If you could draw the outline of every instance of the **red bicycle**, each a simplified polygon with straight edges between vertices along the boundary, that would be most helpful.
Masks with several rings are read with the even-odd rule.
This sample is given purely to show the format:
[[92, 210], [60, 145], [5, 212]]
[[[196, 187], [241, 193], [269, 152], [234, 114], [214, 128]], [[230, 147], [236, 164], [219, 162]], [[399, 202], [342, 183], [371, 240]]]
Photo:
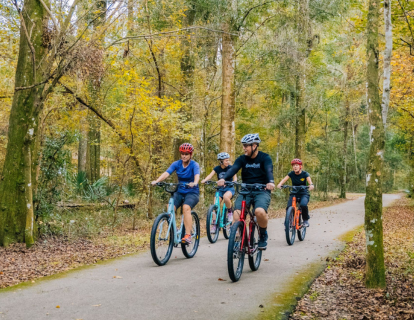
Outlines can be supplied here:
[[305, 239], [306, 231], [306, 227], [301, 224], [303, 223], [302, 216], [302, 211], [300, 205], [299, 206], [300, 201], [300, 197], [301, 196], [297, 195], [299, 191], [310, 188], [307, 186], [290, 186], [286, 185], [281, 188], [291, 188], [291, 195], [293, 195], [292, 202], [292, 206], [289, 207], [286, 212], [285, 225], [285, 230], [286, 240], [289, 245], [293, 245], [295, 241], [296, 232], [297, 232], [299, 240], [302, 241]]
[[[241, 212], [239, 221], [233, 223], [230, 234], [228, 246], [228, 272], [230, 277], [233, 282], [237, 282], [240, 278], [242, 274], [244, 263], [244, 259], [246, 252], [248, 255], [249, 265], [252, 271], [257, 271], [261, 263], [262, 251], [258, 249], [259, 235], [259, 226], [254, 215], [246, 205], [246, 196], [250, 194], [254, 191], [264, 190], [267, 186], [263, 184], [255, 184], [233, 183], [239, 188], [238, 192], [243, 196]], [[249, 217], [249, 221], [247, 225], [246, 219], [247, 215]]]

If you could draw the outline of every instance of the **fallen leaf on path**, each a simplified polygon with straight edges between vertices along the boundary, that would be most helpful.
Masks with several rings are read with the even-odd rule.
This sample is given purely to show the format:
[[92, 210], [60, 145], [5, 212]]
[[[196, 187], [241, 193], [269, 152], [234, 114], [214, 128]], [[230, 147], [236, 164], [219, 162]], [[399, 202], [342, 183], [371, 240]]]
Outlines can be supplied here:
[[227, 281], [227, 280], [220, 278], [218, 278], [218, 281]]
[[112, 278], [121, 279], [123, 278], [120, 276], [115, 276]]
[[94, 307], [98, 307], [102, 305], [100, 304], [96, 304], [98, 305], [91, 305]]
[[56, 308], [60, 308], [59, 304], [58, 306], [57, 304]]

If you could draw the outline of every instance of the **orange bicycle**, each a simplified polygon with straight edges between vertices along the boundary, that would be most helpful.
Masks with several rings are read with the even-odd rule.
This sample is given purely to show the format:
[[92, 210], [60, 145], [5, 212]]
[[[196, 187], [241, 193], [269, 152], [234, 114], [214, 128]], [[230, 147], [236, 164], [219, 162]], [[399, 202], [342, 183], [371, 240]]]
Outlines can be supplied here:
[[299, 204], [300, 202], [300, 197], [296, 194], [300, 191], [309, 188], [308, 186], [290, 186], [286, 185], [281, 188], [291, 188], [291, 195], [293, 195], [292, 202], [292, 206], [289, 207], [286, 212], [285, 225], [285, 230], [286, 240], [289, 245], [293, 245], [295, 241], [296, 236], [296, 232], [297, 232], [299, 240], [302, 241], [305, 239], [306, 232], [306, 228], [302, 224], [303, 221], [302, 216], [302, 211]]

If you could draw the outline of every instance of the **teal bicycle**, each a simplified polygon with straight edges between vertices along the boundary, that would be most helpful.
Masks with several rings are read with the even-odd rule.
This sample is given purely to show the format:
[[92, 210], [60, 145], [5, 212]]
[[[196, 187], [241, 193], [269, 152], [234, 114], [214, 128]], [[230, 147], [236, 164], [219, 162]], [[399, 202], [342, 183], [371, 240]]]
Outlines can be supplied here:
[[168, 262], [171, 256], [173, 248], [181, 244], [181, 248], [183, 253], [186, 258], [192, 258], [196, 253], [199, 245], [200, 237], [200, 225], [197, 213], [193, 211], [191, 212], [192, 220], [192, 228], [191, 232], [192, 240], [192, 244], [186, 244], [181, 241], [185, 235], [184, 220], [182, 215], [181, 220], [180, 227], [177, 228], [174, 206], [173, 194], [177, 191], [178, 187], [186, 184], [174, 183], [167, 183], [161, 182], [156, 184], [158, 187], [163, 187], [166, 192], [170, 193], [170, 197], [167, 212], [161, 213], [155, 220], [151, 231], [150, 244], [152, 258], [157, 265], [162, 266]]
[[[228, 221], [227, 216], [227, 209], [224, 200], [220, 211], [220, 204], [219, 189], [223, 187], [216, 186], [216, 182], [207, 180], [205, 184], [215, 185], [213, 186], [216, 190], [214, 203], [210, 206], [207, 212], [206, 226], [207, 236], [208, 240], [212, 243], [215, 243], [219, 237], [220, 229], [222, 229], [225, 239], [229, 239], [232, 221]], [[231, 182], [226, 182], [227, 187], [234, 184]]]

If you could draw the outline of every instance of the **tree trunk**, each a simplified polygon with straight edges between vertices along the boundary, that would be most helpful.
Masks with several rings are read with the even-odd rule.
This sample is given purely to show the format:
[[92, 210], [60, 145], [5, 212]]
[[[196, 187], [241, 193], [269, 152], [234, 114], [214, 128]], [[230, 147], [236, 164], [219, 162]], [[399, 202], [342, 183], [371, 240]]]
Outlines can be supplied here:
[[344, 137], [342, 155], [342, 163], [340, 171], [340, 193], [339, 198], [341, 198], [345, 199], [346, 197], [346, 192], [347, 170], [347, 145], [348, 137], [349, 115], [349, 103], [347, 99], [345, 102], [345, 110], [343, 128]]
[[297, 14], [298, 24], [297, 22], [298, 34], [298, 57], [297, 66], [298, 68], [296, 78], [296, 116], [295, 149], [295, 157], [302, 159], [304, 162], [305, 154], [306, 132], [306, 70], [307, 58], [312, 48], [310, 19], [309, 14], [309, 0], [300, 0]]
[[367, 88], [369, 115], [369, 120], [371, 128], [371, 142], [367, 166], [365, 210], [366, 255], [366, 286], [372, 288], [382, 288], [386, 287], [383, 242], [382, 209], [382, 179], [383, 157], [385, 142], [384, 125], [382, 121], [381, 106], [378, 84], [379, 80], [378, 60], [379, 56], [378, 31], [380, 2], [377, 0], [369, 0], [368, 18], [367, 27]]
[[392, 27], [391, 14], [391, 0], [384, 0], [384, 14], [385, 36], [385, 46], [383, 62], [384, 76], [383, 84], [382, 107], [382, 117], [384, 128], [385, 131], [386, 127], [387, 117], [390, 99], [390, 86], [391, 68], [391, 64], [393, 41]]
[[[0, 187], [0, 245], [5, 246], [15, 242], [25, 242], [25, 234], [28, 203], [25, 196], [33, 192], [31, 182], [35, 183], [38, 146], [37, 139], [39, 115], [43, 106], [42, 93], [45, 85], [38, 85], [32, 88], [15, 91], [9, 120], [8, 143]], [[19, 53], [16, 71], [15, 82], [15, 88], [27, 87], [42, 82], [43, 74], [36, 68], [46, 53], [46, 47], [42, 46], [43, 37], [47, 24], [47, 13], [40, 1], [24, 1], [23, 11], [24, 13], [20, 28], [20, 38]], [[26, 134], [31, 136], [30, 145], [31, 157], [24, 156]], [[30, 168], [31, 176], [31, 181], [28, 181], [25, 168]], [[32, 163], [26, 163], [30, 158]], [[32, 209], [34, 204], [30, 203]], [[30, 25], [30, 30], [26, 27]], [[26, 35], [30, 36], [29, 40]]]
[[[101, 128], [100, 120], [92, 112], [88, 111], [88, 118], [87, 116], [89, 127], [87, 149], [87, 174], [88, 180], [92, 183], [100, 178], [100, 154], [101, 146], [100, 148], [101, 137], [100, 126]], [[89, 89], [91, 98], [91, 104], [96, 107], [100, 103], [101, 93], [100, 95], [101, 80], [100, 75], [92, 75], [89, 85]], [[94, 12], [93, 29], [98, 30], [100, 29], [105, 21], [106, 9], [106, 0], [100, 0], [95, 3], [96, 10]]]
[[87, 117], [89, 125], [87, 144], [87, 150], [86, 155], [87, 153], [86, 161], [87, 175], [88, 181], [92, 183], [100, 178], [100, 120], [96, 117], [94, 113], [88, 110], [88, 115]]
[[86, 173], [87, 154], [88, 146], [88, 131], [86, 119], [82, 118], [80, 121], [79, 134], [78, 156], [78, 174], [82, 172]]
[[229, 153], [231, 159], [235, 159], [235, 57], [235, 38], [229, 34], [232, 30], [229, 23], [224, 23], [223, 30], [227, 33], [223, 33], [222, 40], [222, 96], [221, 119], [220, 144], [220, 152], [225, 152]]
[[34, 211], [33, 204], [32, 181], [32, 171], [31, 150], [30, 146], [31, 142], [31, 135], [27, 134], [26, 136], [24, 148], [25, 172], [25, 197], [27, 209], [26, 216], [25, 239], [26, 246], [27, 248], [31, 247], [34, 243]]

